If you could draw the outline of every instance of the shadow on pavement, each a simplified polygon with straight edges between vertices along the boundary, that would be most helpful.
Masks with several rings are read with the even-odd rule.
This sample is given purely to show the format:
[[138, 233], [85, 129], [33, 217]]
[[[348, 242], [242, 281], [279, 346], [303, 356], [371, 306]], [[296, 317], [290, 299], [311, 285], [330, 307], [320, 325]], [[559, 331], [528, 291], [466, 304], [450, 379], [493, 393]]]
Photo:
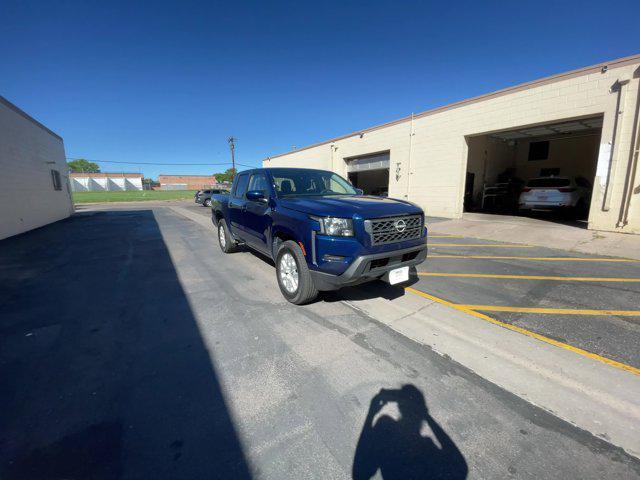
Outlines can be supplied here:
[[391, 285], [385, 281], [377, 280], [350, 287], [346, 287], [334, 292], [324, 292], [323, 297], [325, 301], [336, 301], [351, 300], [355, 301], [360, 300], [366, 300], [376, 298], [383, 298], [389, 300], [393, 300], [406, 295], [405, 287], [412, 286], [418, 282], [419, 278], [415, 272], [415, 266], [410, 276], [409, 281], [398, 285]]
[[[358, 441], [354, 457], [352, 475], [355, 480], [368, 479], [374, 476], [378, 470], [384, 480], [397, 479], [465, 479], [468, 472], [468, 467], [464, 457], [456, 445], [428, 411], [423, 394], [413, 385], [408, 384], [397, 390], [382, 389], [372, 398], [368, 413]], [[400, 418], [395, 418], [388, 412], [383, 412], [389, 404], [395, 404]], [[430, 437], [424, 434], [425, 425], [432, 431]]]
[[12, 479], [223, 478], [250, 478], [250, 472], [219, 382], [196, 321], [152, 210], [82, 213], [67, 220], [0, 242], [0, 374], [3, 384], [0, 394], [0, 478]]

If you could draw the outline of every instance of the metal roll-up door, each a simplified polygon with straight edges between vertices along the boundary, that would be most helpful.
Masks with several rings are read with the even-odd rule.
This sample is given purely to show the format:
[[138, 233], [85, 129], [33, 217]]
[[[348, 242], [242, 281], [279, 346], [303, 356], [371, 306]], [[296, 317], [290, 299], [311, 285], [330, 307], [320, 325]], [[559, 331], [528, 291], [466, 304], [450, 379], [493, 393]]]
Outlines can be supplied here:
[[347, 172], [361, 172], [371, 170], [389, 169], [390, 163], [390, 152], [385, 152], [383, 153], [377, 154], [354, 158], [347, 161]]

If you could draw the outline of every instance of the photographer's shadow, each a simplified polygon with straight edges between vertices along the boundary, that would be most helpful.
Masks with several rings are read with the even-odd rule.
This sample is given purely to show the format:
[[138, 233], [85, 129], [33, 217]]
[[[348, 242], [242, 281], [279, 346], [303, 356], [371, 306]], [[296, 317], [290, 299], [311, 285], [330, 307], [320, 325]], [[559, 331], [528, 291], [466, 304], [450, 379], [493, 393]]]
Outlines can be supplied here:
[[[373, 398], [355, 452], [352, 475], [355, 480], [369, 479], [379, 470], [383, 479], [465, 479], [469, 470], [464, 457], [453, 441], [433, 418], [429, 414], [424, 397], [414, 385], [404, 385], [400, 390], [381, 389]], [[396, 420], [388, 414], [381, 412], [384, 407], [395, 403], [400, 417]], [[434, 437], [424, 435], [424, 424], [429, 427]]]

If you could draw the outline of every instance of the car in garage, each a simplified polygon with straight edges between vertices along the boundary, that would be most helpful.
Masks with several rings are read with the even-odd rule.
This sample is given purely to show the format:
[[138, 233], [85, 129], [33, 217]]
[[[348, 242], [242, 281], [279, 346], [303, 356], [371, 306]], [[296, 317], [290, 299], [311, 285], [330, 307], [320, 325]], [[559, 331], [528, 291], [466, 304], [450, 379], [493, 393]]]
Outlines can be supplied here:
[[197, 203], [210, 208], [212, 202], [211, 199], [212, 195], [228, 195], [229, 191], [225, 189], [209, 189], [205, 190], [199, 190], [195, 193], [194, 198], [195, 203]]
[[532, 211], [574, 211], [578, 213], [586, 213], [590, 202], [592, 187], [589, 181], [582, 177], [562, 177], [551, 176], [530, 179], [523, 188], [519, 197], [518, 206], [520, 213], [524, 213]]
[[212, 221], [217, 229], [220, 248], [225, 253], [231, 253], [240, 245], [245, 245], [274, 260], [278, 284], [284, 297], [293, 304], [304, 304], [313, 300], [320, 291], [328, 291], [379, 279], [394, 285], [409, 281], [411, 270], [415, 275], [415, 266], [423, 262], [427, 254], [427, 232], [424, 213], [420, 207], [408, 201], [365, 195], [336, 173], [323, 170], [296, 168], [263, 168], [240, 172], [234, 180], [230, 196], [212, 196]]

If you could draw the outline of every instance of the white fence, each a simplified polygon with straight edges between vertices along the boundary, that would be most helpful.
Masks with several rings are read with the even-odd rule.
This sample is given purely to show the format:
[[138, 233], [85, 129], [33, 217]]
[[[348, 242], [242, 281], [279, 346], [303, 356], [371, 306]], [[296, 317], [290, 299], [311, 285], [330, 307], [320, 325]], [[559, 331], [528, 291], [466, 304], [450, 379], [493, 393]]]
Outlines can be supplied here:
[[75, 192], [94, 191], [114, 191], [137, 190], [142, 190], [142, 179], [138, 177], [70, 177], [71, 190]]

